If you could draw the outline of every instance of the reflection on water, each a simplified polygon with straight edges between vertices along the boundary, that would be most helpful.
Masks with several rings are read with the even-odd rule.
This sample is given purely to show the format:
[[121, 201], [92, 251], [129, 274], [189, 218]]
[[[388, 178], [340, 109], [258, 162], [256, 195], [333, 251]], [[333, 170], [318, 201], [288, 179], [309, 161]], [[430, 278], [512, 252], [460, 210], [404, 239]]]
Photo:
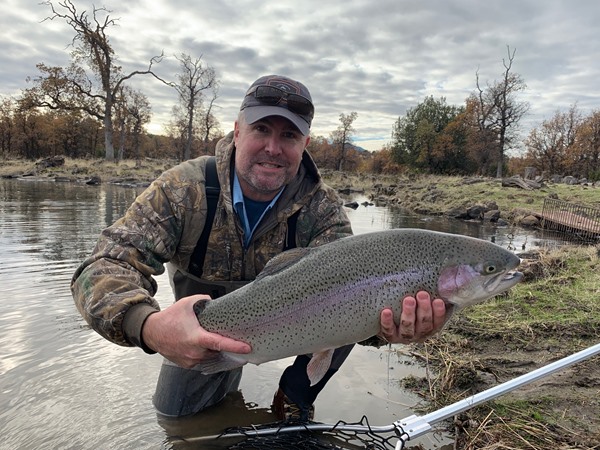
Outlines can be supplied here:
[[498, 226], [489, 222], [455, 220], [447, 217], [415, 215], [399, 207], [388, 208], [364, 204], [368, 203], [366, 198], [361, 196], [355, 196], [350, 199], [357, 202], [361, 205], [355, 210], [348, 210], [348, 214], [351, 220], [355, 234], [383, 229], [396, 228], [416, 228], [465, 235], [493, 242], [505, 248], [518, 252], [556, 244], [555, 237], [550, 240], [538, 230], [528, 230], [511, 226]]
[[[150, 403], [161, 361], [159, 356], [148, 356], [136, 349], [122, 348], [105, 341], [85, 324], [74, 307], [69, 290], [70, 279], [77, 265], [91, 250], [100, 231], [120, 217], [139, 192], [134, 189], [109, 186], [94, 187], [46, 182], [0, 180], [0, 373], [0, 448], [15, 449], [64, 448], [209, 448], [207, 443], [186, 444], [182, 437], [193, 438], [203, 434], [215, 434], [224, 426], [258, 423], [274, 420], [268, 410], [280, 374], [290, 361], [282, 360], [245, 368], [240, 395], [198, 416], [180, 421], [159, 421]], [[409, 357], [384, 350], [358, 347], [316, 402], [316, 419], [323, 422], [358, 421], [364, 413], [373, 425], [386, 425], [412, 414], [411, 409], [419, 399], [400, 390], [398, 381], [408, 374], [423, 374]], [[496, 236], [497, 242], [506, 245], [509, 231], [454, 222], [441, 225], [438, 219], [413, 217], [398, 210], [362, 206], [349, 212], [356, 233], [395, 227], [418, 227], [467, 234], [487, 239]], [[158, 277], [159, 289], [157, 299], [164, 307], [172, 301], [167, 279], [165, 275]], [[431, 435], [420, 440], [426, 448], [439, 447], [448, 439]], [[525, 235], [511, 238], [512, 245], [520, 246], [523, 239], [533, 244], [535, 236]]]

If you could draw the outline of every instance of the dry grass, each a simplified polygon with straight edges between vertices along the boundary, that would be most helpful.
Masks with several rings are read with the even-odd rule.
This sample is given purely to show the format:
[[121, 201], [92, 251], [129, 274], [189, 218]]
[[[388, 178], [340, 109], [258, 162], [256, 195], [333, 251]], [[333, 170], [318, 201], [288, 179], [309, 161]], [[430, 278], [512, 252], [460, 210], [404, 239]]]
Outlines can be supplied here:
[[78, 159], [66, 158], [63, 166], [43, 168], [36, 162], [25, 160], [12, 160], [2, 161], [0, 168], [0, 177], [26, 175], [45, 178], [67, 177], [75, 181], [88, 179], [95, 175], [104, 181], [110, 181], [116, 179], [126, 179], [142, 181], [151, 181], [167, 169], [175, 165], [177, 161], [165, 160], [157, 160], [145, 159], [140, 161], [132, 160], [125, 160], [118, 162], [108, 162], [103, 159]]

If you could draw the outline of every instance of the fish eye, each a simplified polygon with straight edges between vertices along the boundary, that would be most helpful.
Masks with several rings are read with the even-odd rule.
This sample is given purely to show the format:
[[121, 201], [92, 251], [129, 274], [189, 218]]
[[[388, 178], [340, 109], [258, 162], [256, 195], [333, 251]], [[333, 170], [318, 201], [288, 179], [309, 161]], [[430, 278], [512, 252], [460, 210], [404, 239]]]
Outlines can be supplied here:
[[495, 273], [496, 271], [496, 264], [492, 262], [488, 262], [484, 264], [484, 273], [489, 274]]

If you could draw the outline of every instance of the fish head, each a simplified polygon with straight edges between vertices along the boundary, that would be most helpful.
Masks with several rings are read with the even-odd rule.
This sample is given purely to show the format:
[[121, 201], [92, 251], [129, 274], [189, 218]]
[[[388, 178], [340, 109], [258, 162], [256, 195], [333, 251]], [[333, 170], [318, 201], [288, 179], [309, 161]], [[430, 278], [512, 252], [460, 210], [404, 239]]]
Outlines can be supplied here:
[[513, 270], [520, 264], [520, 258], [511, 253], [498, 259], [490, 259], [482, 262], [453, 264], [445, 267], [441, 270], [438, 282], [438, 295], [448, 303], [454, 306], [454, 309], [460, 309], [483, 301], [493, 297], [511, 288], [523, 278], [523, 273]]

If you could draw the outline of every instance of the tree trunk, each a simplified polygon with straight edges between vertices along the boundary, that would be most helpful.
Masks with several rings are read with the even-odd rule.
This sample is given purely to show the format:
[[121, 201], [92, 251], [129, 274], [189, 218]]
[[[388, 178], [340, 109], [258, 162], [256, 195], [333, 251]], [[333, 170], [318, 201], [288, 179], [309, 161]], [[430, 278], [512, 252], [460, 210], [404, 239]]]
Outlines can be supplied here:
[[188, 118], [187, 133], [185, 146], [184, 157], [184, 161], [190, 160], [191, 156], [191, 152], [193, 133], [193, 113], [190, 111], [188, 111]]
[[104, 124], [105, 146], [105, 160], [110, 161], [114, 161], [113, 131], [112, 114], [112, 102], [107, 99], [111, 96], [109, 91], [105, 105], [104, 118], [103, 122]]

